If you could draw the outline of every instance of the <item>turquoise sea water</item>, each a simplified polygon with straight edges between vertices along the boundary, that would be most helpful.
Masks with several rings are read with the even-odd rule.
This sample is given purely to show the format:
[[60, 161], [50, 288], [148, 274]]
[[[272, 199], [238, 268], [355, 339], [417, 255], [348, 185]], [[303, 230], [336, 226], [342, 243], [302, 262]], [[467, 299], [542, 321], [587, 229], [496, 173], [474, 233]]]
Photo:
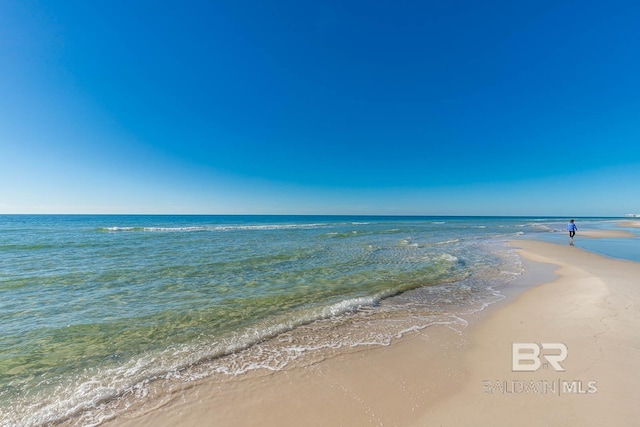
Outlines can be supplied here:
[[[255, 369], [283, 369], [306, 358], [322, 357], [323, 352], [362, 346], [388, 345], [393, 339], [435, 323], [461, 323], [460, 315], [476, 311], [502, 298], [500, 289], [522, 270], [519, 260], [503, 242], [517, 236], [541, 237], [564, 228], [565, 218], [270, 216], [74, 216], [0, 215], [0, 425], [40, 425], [64, 421], [81, 425], [98, 424], [143, 399], [155, 381], [186, 382], [214, 374], [235, 376]], [[594, 224], [607, 224], [604, 219], [589, 219]]]

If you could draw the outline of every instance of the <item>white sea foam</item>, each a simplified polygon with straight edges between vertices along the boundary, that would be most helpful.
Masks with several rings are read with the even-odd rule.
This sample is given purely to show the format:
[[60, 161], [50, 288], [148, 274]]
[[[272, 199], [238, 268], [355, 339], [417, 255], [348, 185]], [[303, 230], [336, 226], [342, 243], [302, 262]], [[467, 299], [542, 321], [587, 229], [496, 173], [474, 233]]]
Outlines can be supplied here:
[[447, 253], [444, 253], [439, 255], [439, 258], [449, 262], [458, 262], [459, 260], [457, 257]]
[[230, 225], [218, 226], [212, 227], [213, 230], [220, 231], [252, 230], [270, 230], [293, 229], [299, 229], [310, 228], [325, 227], [329, 224], [315, 223], [311, 223], [309, 224], [282, 224], [260, 225]]
[[545, 231], [550, 232], [548, 231], [553, 231], [553, 228], [550, 226], [546, 224], [534, 223], [529, 223], [524, 226], [526, 226], [531, 228], [534, 230], [541, 231]]
[[460, 241], [459, 239], [450, 239], [452, 240], [448, 240], [440, 242], [436, 242], [435, 245], [443, 245], [452, 243], [456, 243]]
[[185, 232], [206, 231], [210, 229], [207, 227], [193, 226], [188, 227], [144, 227], [142, 231], [151, 232]]
[[[323, 227], [336, 226], [337, 224], [310, 223], [308, 224], [273, 224], [251, 225], [221, 225], [174, 227], [143, 227], [125, 226], [103, 227], [98, 229], [101, 231], [117, 232], [130, 231], [153, 232], [183, 232], [206, 231], [227, 231], [276, 230], [299, 229], [307, 229]], [[352, 225], [359, 225], [357, 224], [349, 224]]]
[[101, 230], [113, 232], [122, 231], [133, 231], [137, 228], [133, 227], [104, 227], [106, 228], [102, 228]]

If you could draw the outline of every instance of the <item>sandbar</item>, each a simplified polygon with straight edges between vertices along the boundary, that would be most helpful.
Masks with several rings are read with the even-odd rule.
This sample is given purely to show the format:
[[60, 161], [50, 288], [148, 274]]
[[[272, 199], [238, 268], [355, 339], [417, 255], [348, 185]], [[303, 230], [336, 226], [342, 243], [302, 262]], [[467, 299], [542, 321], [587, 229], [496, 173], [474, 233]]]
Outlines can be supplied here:
[[579, 230], [577, 234], [579, 237], [596, 238], [594, 239], [607, 238], [629, 238], [638, 237], [638, 235], [627, 231], [621, 230], [589, 230], [581, 231]]
[[640, 228], [640, 221], [639, 221], [627, 220], [629, 221], [624, 221], [619, 223], [618, 226], [623, 227]]

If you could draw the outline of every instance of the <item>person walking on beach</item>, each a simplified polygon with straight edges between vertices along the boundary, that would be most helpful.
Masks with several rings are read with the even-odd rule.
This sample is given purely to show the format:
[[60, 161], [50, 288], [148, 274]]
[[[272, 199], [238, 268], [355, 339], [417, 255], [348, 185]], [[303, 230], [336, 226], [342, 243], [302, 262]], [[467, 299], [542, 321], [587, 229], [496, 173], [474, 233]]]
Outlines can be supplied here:
[[574, 237], [577, 230], [577, 227], [574, 219], [571, 219], [569, 223], [567, 225], [567, 229], [569, 232], [570, 241], [569, 245], [574, 246]]

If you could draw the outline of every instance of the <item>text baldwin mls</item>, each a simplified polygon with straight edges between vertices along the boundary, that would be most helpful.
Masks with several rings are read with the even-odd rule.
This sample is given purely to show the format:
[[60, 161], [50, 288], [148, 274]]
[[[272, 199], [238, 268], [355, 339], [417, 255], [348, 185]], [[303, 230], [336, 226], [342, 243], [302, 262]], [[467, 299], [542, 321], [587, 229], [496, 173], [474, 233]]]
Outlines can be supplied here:
[[[506, 380], [482, 380], [482, 389], [484, 394], [543, 394], [562, 395], [567, 394], [588, 395], [597, 393], [597, 381], [567, 380], [559, 378], [555, 380], [524, 380], [518, 379]], [[556, 372], [564, 372], [565, 368], [561, 364], [568, 356], [568, 347], [563, 343], [512, 343], [512, 372], [535, 372], [541, 369], [548, 369], [550, 365]]]

